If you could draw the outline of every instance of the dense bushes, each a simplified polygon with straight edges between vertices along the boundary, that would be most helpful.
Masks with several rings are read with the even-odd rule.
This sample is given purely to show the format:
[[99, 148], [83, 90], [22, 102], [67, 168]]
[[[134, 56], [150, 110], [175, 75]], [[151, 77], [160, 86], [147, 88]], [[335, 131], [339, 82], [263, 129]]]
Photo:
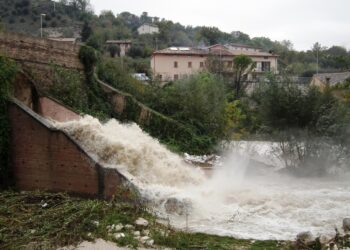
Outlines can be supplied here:
[[[150, 85], [144, 84], [134, 79], [121, 63], [115, 60], [106, 60], [98, 65], [98, 74], [99, 78], [117, 89], [128, 93], [138, 100], [159, 113], [153, 114], [148, 124], [145, 124], [143, 128], [152, 135], [167, 143], [178, 150], [193, 153], [202, 154], [212, 151], [218, 140], [224, 137], [226, 123], [224, 114], [225, 110], [226, 100], [225, 87], [221, 80], [213, 75], [208, 73], [204, 73], [192, 76], [186, 79], [172, 83], [164, 88], [154, 85]], [[134, 105], [135, 100], [131, 101], [132, 97], [127, 97], [125, 114], [117, 118], [122, 119], [128, 119], [137, 122], [136, 117], [132, 116], [139, 113], [139, 106]]]
[[15, 64], [11, 61], [0, 55], [0, 189], [4, 188], [11, 184], [9, 156], [10, 156], [10, 128], [8, 120], [7, 109], [7, 102], [10, 94], [11, 84], [12, 81], [15, 76], [17, 69]]
[[128, 93], [134, 96], [138, 101], [144, 102], [148, 97], [146, 93], [150, 87], [135, 79], [131, 76], [132, 72], [129, 69], [127, 62], [122, 62], [118, 59], [115, 60], [111, 59], [105, 59], [99, 63], [97, 67], [97, 72], [99, 79], [109, 84], [113, 87], [117, 89]]
[[349, 140], [350, 132], [348, 128], [350, 120], [350, 115], [349, 108], [346, 104], [334, 97], [332, 93], [327, 89], [323, 93], [314, 88], [308, 88], [302, 89], [296, 85], [285, 83], [276, 83], [272, 78], [269, 84], [261, 85], [252, 96], [257, 103], [257, 112], [260, 123], [260, 133], [267, 134], [273, 139], [278, 141], [280, 146], [286, 166], [295, 173], [305, 175], [324, 175], [334, 167], [344, 166], [349, 158]]
[[224, 117], [226, 95], [224, 85], [220, 79], [213, 75], [208, 73], [201, 73], [201, 74], [190, 76], [186, 79], [175, 82], [169, 86], [165, 87], [159, 94], [157, 103], [154, 108], [158, 111], [173, 118], [174, 119], [194, 127], [200, 135], [206, 135], [213, 138], [215, 142], [217, 138], [221, 138], [223, 134], [224, 124], [225, 124]]
[[85, 75], [82, 75], [81, 73], [74, 70], [65, 69], [57, 66], [52, 66], [52, 69], [54, 77], [54, 83], [49, 90], [49, 94], [51, 95], [65, 104], [73, 108], [75, 111], [96, 116], [101, 119], [105, 119], [111, 117], [111, 107], [107, 100], [106, 94], [102, 90], [99, 84], [94, 80], [94, 67], [98, 60], [97, 52], [93, 48], [86, 46], [82, 46], [79, 53], [79, 58], [84, 65]]
[[79, 71], [68, 69], [54, 65], [52, 65], [51, 69], [53, 73], [53, 79], [54, 83], [49, 90], [49, 94], [72, 108], [77, 111], [83, 112], [88, 105], [88, 99], [87, 94], [84, 87], [84, 82], [85, 78]]

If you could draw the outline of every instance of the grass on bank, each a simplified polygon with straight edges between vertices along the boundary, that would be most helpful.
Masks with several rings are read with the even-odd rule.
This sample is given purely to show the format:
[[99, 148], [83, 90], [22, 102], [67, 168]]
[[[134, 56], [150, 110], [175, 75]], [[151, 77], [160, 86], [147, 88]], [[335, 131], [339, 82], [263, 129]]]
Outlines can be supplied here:
[[138, 240], [133, 238], [133, 230], [124, 228], [125, 238], [115, 240], [114, 236], [108, 233], [107, 226], [114, 224], [133, 224], [137, 218], [142, 217], [149, 221], [150, 238], [154, 239], [156, 247], [167, 247], [177, 249], [290, 249], [292, 245], [288, 242], [240, 240], [228, 237], [213, 236], [200, 233], [187, 233], [174, 230], [167, 226], [157, 223], [155, 218], [138, 202], [133, 202], [121, 192], [111, 201], [76, 198], [63, 193], [27, 192], [3, 191], [0, 195], [0, 249], [54, 249], [60, 246], [74, 245], [85, 240], [91, 241], [98, 238], [116, 242], [119, 246], [128, 246], [132, 248], [136, 248], [141, 246]]

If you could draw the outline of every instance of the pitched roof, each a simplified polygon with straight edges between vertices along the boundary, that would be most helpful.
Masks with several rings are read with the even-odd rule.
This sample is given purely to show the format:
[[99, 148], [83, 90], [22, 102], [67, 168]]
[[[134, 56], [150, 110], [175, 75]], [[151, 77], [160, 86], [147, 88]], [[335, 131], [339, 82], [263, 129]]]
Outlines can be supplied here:
[[130, 44], [133, 42], [130, 40], [108, 40], [107, 39], [106, 44]]
[[153, 27], [158, 28], [158, 26], [154, 24], [150, 23], [144, 23], [139, 27], [145, 26], [149, 26]]
[[156, 51], [152, 54], [156, 54], [173, 55], [199, 55], [206, 56], [210, 53], [209, 52], [207, 49], [188, 47], [171, 47], [161, 50]]
[[77, 38], [62, 38], [52, 37], [47, 38], [50, 40], [62, 42], [69, 42], [73, 43], [77, 41]]
[[342, 83], [349, 78], [350, 78], [350, 72], [341, 72], [337, 73], [329, 73], [315, 74], [313, 77], [318, 79], [325, 84], [335, 85], [338, 83]]
[[278, 55], [272, 54], [267, 52], [257, 51], [248, 51], [232, 50], [225, 46], [226, 45], [217, 44], [211, 46], [202, 48], [184, 47], [172, 47], [157, 51], [156, 51], [152, 54], [157, 55], [157, 54], [174, 55], [195, 55], [206, 56], [210, 55], [231, 56], [236, 56], [244, 54], [242, 55], [261, 57], [278, 57]]

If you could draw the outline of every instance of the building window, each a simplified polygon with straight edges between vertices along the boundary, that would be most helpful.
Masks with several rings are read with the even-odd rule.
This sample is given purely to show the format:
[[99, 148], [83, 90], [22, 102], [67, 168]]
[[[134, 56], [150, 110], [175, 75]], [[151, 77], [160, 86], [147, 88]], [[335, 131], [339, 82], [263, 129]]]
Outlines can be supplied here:
[[233, 67], [233, 63], [234, 62], [231, 61], [227, 62], [227, 66], [228, 68], [232, 68]]
[[188, 62], [188, 68], [192, 68], [192, 62]]
[[200, 68], [203, 68], [204, 66], [204, 62], [200, 62]]
[[178, 74], [175, 74], [174, 76], [174, 80], [178, 80], [179, 78]]
[[178, 62], [176, 60], [174, 63], [174, 68], [178, 68]]
[[270, 71], [271, 65], [270, 67], [270, 62], [262, 62], [261, 65], [261, 69], [263, 72], [267, 72]]

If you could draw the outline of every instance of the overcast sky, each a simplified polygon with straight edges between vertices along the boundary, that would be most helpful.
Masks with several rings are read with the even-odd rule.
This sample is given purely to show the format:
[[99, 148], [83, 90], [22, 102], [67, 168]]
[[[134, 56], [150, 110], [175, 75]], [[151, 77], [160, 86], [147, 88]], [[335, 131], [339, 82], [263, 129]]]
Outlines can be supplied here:
[[175, 0], [171, 1], [165, 0], [90, 0], [96, 13], [100, 13], [101, 10], [111, 10], [116, 14], [127, 11], [137, 15], [141, 15], [143, 11], [147, 11], [149, 16], [155, 16], [176, 22], [179, 22], [184, 25], [201, 26], [215, 26], [225, 32], [240, 31], [247, 33], [250, 37], [263, 36], [268, 37], [273, 40], [291, 40], [296, 50], [305, 50], [310, 49], [315, 42], [319, 42], [324, 46], [340, 45], [350, 49], [350, 0], [251, 0], [247, 1], [241, 0], [218, 0], [214, 1], [200, 0]]

